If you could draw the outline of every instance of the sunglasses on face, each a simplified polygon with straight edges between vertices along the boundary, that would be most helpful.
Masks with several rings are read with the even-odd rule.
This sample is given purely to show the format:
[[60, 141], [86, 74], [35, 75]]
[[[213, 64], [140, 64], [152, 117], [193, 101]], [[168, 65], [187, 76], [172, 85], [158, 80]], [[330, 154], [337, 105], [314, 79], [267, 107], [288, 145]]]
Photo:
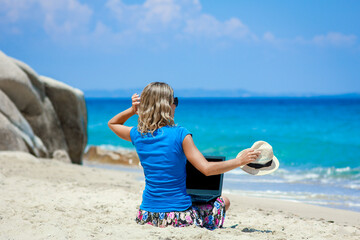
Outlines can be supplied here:
[[173, 101], [176, 107], [178, 106], [178, 97], [174, 97], [174, 101]]

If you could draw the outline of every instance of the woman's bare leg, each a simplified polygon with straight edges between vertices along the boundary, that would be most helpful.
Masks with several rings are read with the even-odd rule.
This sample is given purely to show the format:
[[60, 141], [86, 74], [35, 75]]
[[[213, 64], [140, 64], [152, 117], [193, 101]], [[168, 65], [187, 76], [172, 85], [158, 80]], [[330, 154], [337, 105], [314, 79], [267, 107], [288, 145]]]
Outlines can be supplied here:
[[220, 196], [224, 199], [225, 203], [225, 210], [227, 211], [229, 209], [230, 205], [230, 200], [225, 196]]

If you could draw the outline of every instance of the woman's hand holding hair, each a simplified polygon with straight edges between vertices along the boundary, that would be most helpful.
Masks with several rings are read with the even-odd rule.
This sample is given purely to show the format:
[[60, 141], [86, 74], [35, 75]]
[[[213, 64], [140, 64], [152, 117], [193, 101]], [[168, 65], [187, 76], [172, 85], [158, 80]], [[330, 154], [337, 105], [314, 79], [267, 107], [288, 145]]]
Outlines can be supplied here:
[[137, 114], [138, 112], [138, 106], [140, 103], [140, 98], [138, 94], [136, 93], [132, 95], [132, 109], [134, 114]]
[[131, 141], [130, 132], [132, 128], [132, 127], [125, 126], [124, 124], [129, 118], [135, 114], [137, 114], [137, 108], [140, 103], [140, 101], [139, 103], [140, 97], [135, 93], [132, 97], [132, 106], [116, 115], [111, 119], [108, 122], [108, 127], [117, 135], [121, 138], [128, 141]]

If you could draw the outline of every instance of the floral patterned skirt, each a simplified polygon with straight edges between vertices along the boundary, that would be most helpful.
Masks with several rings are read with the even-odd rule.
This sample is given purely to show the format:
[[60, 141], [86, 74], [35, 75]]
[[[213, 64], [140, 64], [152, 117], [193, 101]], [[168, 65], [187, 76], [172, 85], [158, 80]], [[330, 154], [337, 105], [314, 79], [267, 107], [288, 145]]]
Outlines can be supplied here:
[[135, 221], [139, 224], [149, 224], [158, 227], [166, 227], [170, 225], [177, 227], [184, 227], [194, 225], [212, 230], [222, 227], [224, 222], [225, 216], [225, 202], [222, 197], [218, 197], [217, 199], [211, 202], [203, 204], [194, 204], [188, 209], [184, 211], [176, 212], [151, 212], [139, 209], [138, 214]]

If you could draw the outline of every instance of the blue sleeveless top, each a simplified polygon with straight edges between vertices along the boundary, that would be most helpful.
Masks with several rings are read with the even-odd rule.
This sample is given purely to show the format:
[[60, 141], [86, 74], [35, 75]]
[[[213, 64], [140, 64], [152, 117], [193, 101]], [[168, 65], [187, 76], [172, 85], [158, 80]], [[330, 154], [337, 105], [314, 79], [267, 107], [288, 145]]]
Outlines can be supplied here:
[[142, 201], [140, 209], [152, 212], [162, 212], [183, 211], [189, 208], [192, 204], [191, 198], [186, 192], [186, 158], [182, 146], [182, 142], [187, 134], [193, 135], [185, 128], [180, 126], [164, 126], [154, 131], [153, 136], [149, 133], [142, 136], [137, 127], [133, 127], [130, 132], [131, 141], [135, 147], [144, 171], [145, 179], [145, 188], [143, 192]]

